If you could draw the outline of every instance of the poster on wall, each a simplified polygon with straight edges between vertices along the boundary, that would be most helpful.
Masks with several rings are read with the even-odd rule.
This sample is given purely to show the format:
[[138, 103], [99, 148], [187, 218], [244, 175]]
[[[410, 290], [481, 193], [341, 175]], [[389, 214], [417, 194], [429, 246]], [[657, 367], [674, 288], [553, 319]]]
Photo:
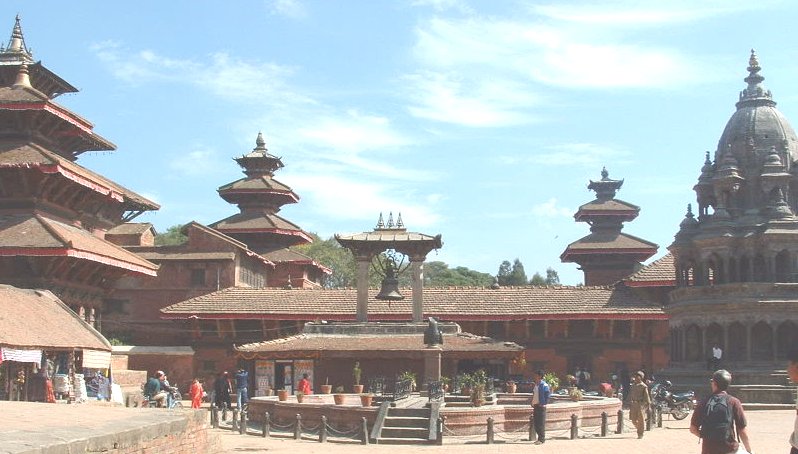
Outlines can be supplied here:
[[255, 363], [256, 391], [255, 396], [267, 396], [267, 389], [274, 389], [274, 361], [262, 360], [256, 360]]
[[311, 385], [311, 389], [315, 389], [316, 387], [313, 374], [313, 367], [314, 363], [313, 360], [294, 360], [294, 371], [295, 383], [298, 383], [301, 378], [302, 380], [303, 374], [308, 374], [308, 378]]

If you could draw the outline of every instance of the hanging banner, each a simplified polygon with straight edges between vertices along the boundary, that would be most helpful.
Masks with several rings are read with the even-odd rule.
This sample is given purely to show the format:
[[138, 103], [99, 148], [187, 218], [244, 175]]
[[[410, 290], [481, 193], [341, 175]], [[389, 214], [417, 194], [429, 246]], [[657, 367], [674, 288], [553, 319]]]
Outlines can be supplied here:
[[111, 355], [110, 351], [87, 350], [83, 350], [82, 366], [83, 368], [100, 369], [106, 369], [110, 367]]
[[0, 348], [0, 362], [5, 361], [11, 361], [29, 363], [34, 363], [41, 367], [42, 351], [40, 350], [31, 350], [15, 349], [3, 347], [4, 348]]
[[274, 390], [274, 361], [262, 360], [255, 360], [256, 396], [266, 396], [268, 388]]

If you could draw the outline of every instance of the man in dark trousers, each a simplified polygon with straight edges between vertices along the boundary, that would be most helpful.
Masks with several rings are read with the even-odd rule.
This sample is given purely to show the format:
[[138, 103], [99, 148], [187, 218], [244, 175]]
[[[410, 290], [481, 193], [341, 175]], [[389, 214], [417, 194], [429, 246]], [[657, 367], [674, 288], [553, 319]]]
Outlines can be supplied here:
[[722, 454], [735, 453], [738, 448], [738, 437], [743, 443], [745, 448], [749, 453], [753, 453], [746, 430], [747, 423], [741, 402], [736, 398], [727, 394], [726, 390], [732, 381], [732, 375], [727, 371], [722, 369], [714, 372], [710, 382], [712, 394], [706, 398], [695, 408], [690, 425], [690, 432], [702, 439], [702, 454]]
[[218, 409], [224, 408], [231, 409], [232, 407], [231, 397], [232, 391], [229, 374], [226, 370], [218, 375], [214, 385], [215, 397], [215, 403]]
[[535, 386], [533, 390], [532, 402], [533, 412], [533, 419], [534, 427], [537, 437], [535, 444], [543, 444], [545, 440], [546, 408], [550, 395], [550, 386], [543, 380], [544, 370], [539, 370], [534, 373]]

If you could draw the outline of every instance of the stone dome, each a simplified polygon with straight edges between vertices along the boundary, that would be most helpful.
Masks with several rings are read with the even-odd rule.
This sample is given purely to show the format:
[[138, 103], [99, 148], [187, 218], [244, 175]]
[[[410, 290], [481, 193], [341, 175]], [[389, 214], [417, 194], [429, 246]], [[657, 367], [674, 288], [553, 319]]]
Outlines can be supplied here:
[[756, 54], [752, 49], [748, 67], [749, 75], [744, 79], [749, 86], [741, 92], [736, 111], [729, 120], [720, 138], [715, 156], [715, 162], [720, 164], [730, 152], [745, 167], [750, 163], [759, 162], [773, 148], [790, 156], [789, 166], [798, 159], [798, 137], [787, 119], [777, 108], [770, 91], [765, 89], [761, 82], [765, 79], [759, 74], [760, 68]]

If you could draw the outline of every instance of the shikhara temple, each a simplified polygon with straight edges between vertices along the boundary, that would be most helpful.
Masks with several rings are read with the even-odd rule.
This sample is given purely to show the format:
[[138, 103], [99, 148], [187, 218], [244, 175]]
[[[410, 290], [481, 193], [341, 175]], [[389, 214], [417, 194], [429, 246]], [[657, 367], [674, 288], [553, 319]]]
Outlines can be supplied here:
[[[323, 384], [350, 385], [353, 365], [359, 361], [365, 381], [409, 371], [420, 377], [455, 374], [483, 369], [497, 379], [523, 379], [539, 368], [564, 376], [580, 366], [592, 372], [595, 382], [607, 381], [612, 374], [644, 368], [691, 384], [703, 379], [707, 351], [716, 343], [728, 353], [726, 366], [743, 372], [738, 394], [748, 393], [748, 401], [786, 403], [791, 389], [775, 379], [752, 391], [745, 384], [783, 375], [781, 361], [788, 347], [798, 344], [798, 169], [798, 144], [793, 130], [762, 83], [761, 67], [752, 53], [743, 91], [711, 161], [708, 154], [696, 183], [697, 214], [688, 209], [668, 253], [644, 267], [659, 246], [622, 230], [642, 209], [616, 197], [624, 181], [611, 179], [607, 169], [587, 187], [596, 197], [578, 208], [573, 218], [589, 225], [590, 234], [570, 244], [559, 258], [584, 270], [585, 286], [423, 288], [423, 269], [427, 253], [443, 246], [442, 236], [409, 231], [413, 219], [379, 220], [374, 230], [335, 236], [341, 245], [351, 250], [358, 266], [358, 289], [324, 288], [323, 279], [331, 269], [294, 249], [313, 240], [311, 235], [279, 213], [283, 206], [300, 202], [297, 193], [273, 177], [285, 163], [268, 149], [263, 134], [258, 132], [254, 149], [234, 159], [245, 177], [219, 187], [217, 194], [240, 211], [208, 226], [188, 219], [181, 230], [188, 240], [179, 245], [156, 245], [153, 225], [131, 222], [141, 213], [159, 209], [157, 204], [77, 164], [81, 152], [116, 149], [113, 144], [95, 133], [91, 123], [54, 102], [57, 95], [78, 91], [32, 57], [17, 17], [8, 46], [0, 51], [0, 300], [9, 319], [0, 319], [0, 370], [0, 399], [43, 400], [48, 397], [37, 390], [53, 373], [76, 383], [80, 374], [108, 373], [112, 349], [106, 338], [122, 339], [131, 345], [114, 348], [112, 371], [123, 369], [134, 389], [148, 372], [166, 369], [172, 382], [185, 389], [192, 377], [202, 377], [208, 389], [219, 371], [249, 368], [254, 396], [276, 389], [293, 390], [303, 373], [308, 373], [316, 390]], [[414, 288], [398, 290], [406, 295], [386, 300], [366, 285], [369, 267], [386, 249], [406, 254]], [[32, 304], [54, 321], [34, 336], [18, 328], [25, 315], [12, 309]], [[429, 316], [439, 320], [443, 341], [432, 358], [421, 333]], [[30, 379], [14, 381], [20, 372]]]

